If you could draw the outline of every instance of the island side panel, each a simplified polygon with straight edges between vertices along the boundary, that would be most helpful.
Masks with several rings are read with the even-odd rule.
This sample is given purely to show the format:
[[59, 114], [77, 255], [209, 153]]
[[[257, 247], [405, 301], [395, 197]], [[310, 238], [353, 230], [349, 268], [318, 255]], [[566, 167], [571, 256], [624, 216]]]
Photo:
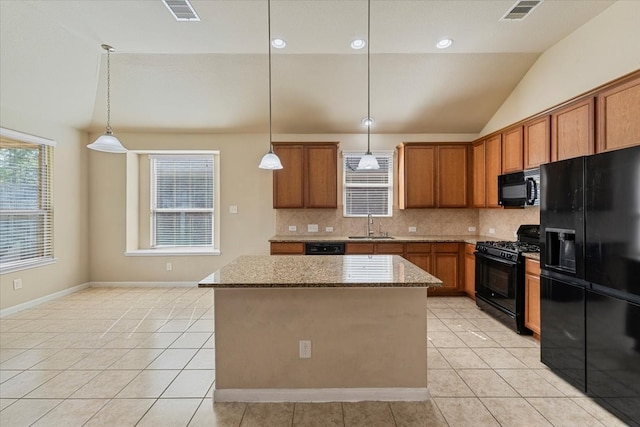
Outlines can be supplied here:
[[[426, 288], [349, 288], [248, 289], [215, 289], [215, 314], [216, 389], [356, 388], [427, 387]], [[303, 360], [298, 357], [299, 340], [312, 340], [312, 358]]]

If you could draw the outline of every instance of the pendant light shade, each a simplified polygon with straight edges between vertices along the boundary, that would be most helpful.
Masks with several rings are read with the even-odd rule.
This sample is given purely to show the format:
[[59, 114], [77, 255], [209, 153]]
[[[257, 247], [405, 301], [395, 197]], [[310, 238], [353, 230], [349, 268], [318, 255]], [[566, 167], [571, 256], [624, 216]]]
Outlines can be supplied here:
[[268, 58], [269, 72], [268, 70], [269, 90], [269, 149], [268, 153], [264, 155], [259, 165], [260, 169], [274, 170], [283, 169], [283, 166], [278, 156], [273, 152], [272, 143], [272, 94], [271, 61], [271, 50], [272, 46], [271, 39], [271, 25], [270, 0], [268, 0], [268, 39], [269, 45]]
[[102, 44], [101, 47], [107, 51], [107, 122], [105, 134], [99, 137], [91, 144], [87, 145], [88, 148], [93, 150], [110, 153], [125, 153], [128, 151], [113, 134], [110, 124], [110, 53], [115, 49], [107, 44]]
[[366, 119], [367, 133], [367, 151], [363, 157], [361, 158], [357, 167], [358, 170], [372, 170], [381, 169], [375, 156], [371, 153], [370, 146], [370, 128], [373, 123], [370, 112], [370, 46], [371, 42], [370, 37], [371, 14], [370, 12], [371, 0], [368, 0], [368, 4], [367, 45], [367, 115]]

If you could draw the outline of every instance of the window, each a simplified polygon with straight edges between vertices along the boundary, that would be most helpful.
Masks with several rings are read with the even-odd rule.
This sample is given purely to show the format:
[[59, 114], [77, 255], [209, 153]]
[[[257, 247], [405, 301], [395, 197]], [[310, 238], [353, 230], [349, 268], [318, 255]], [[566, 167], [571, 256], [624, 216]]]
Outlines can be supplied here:
[[151, 248], [188, 247], [213, 247], [214, 241], [214, 159], [213, 155], [206, 155], [171, 154], [167, 155], [150, 155], [151, 187]]
[[357, 167], [361, 157], [362, 153], [343, 153], [343, 193], [344, 217], [361, 217], [370, 214], [376, 216], [392, 216], [393, 188], [393, 153], [374, 153], [380, 166], [379, 170], [358, 170]]
[[53, 217], [51, 181], [54, 142], [49, 140], [6, 129], [0, 127], [0, 271], [4, 273], [53, 262]]

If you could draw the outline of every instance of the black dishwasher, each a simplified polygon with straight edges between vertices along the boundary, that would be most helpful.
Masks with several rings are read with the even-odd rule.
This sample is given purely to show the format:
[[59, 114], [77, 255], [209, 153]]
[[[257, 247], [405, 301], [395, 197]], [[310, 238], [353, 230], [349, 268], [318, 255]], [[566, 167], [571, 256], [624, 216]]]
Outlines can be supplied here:
[[305, 255], [344, 255], [345, 251], [345, 242], [305, 242]]

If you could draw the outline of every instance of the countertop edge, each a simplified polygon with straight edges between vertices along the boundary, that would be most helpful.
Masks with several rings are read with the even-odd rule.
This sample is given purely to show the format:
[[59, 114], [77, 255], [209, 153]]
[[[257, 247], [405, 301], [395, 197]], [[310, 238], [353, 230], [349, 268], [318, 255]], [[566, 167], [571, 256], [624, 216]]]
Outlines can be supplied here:
[[334, 236], [322, 235], [318, 236], [308, 235], [302, 235], [288, 236], [276, 235], [267, 240], [272, 243], [285, 243], [289, 242], [293, 243], [302, 242], [336, 242], [359, 243], [365, 242], [368, 243], [411, 243], [415, 242], [420, 243], [462, 243], [475, 244], [479, 241], [495, 241], [506, 240], [491, 236], [477, 235], [438, 235], [416, 236], [394, 236], [388, 239], [372, 238], [365, 238], [351, 239], [347, 236]]

